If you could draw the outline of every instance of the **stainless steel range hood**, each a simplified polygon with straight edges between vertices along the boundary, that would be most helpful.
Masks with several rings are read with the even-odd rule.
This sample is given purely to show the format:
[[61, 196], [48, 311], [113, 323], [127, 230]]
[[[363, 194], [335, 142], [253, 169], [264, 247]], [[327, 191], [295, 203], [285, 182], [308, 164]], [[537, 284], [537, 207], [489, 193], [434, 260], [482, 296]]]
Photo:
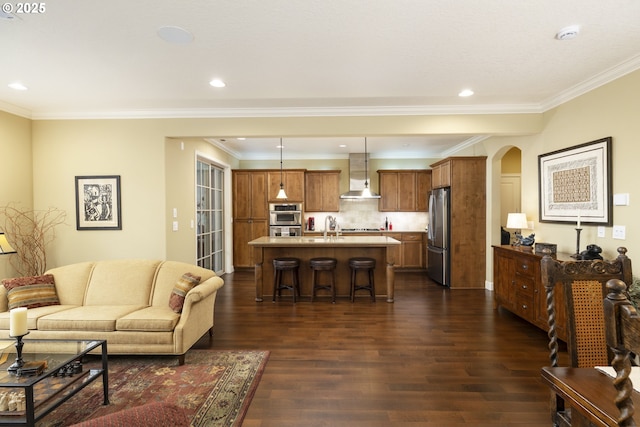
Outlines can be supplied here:
[[371, 182], [368, 174], [367, 167], [369, 159], [369, 153], [349, 153], [349, 173], [350, 191], [341, 195], [340, 199], [378, 199], [382, 197], [380, 195], [372, 191], [368, 194], [363, 194], [363, 190], [365, 190], [365, 181], [368, 182], [369, 191], [371, 188]]

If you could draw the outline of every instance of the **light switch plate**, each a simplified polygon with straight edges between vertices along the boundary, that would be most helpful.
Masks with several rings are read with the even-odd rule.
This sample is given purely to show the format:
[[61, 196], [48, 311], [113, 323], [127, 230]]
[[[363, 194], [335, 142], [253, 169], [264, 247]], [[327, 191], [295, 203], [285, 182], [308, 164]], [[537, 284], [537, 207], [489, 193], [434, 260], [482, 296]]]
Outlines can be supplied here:
[[613, 227], [613, 231], [612, 235], [613, 239], [617, 239], [624, 240], [626, 239], [626, 227], [624, 226], [614, 225]]
[[597, 237], [605, 237], [605, 227], [603, 226], [598, 226], [597, 229]]
[[174, 231], [178, 231], [178, 221], [173, 221], [172, 226], [172, 230]]
[[615, 206], [628, 206], [629, 204], [629, 193], [617, 193], [619, 194], [614, 194], [613, 201]]

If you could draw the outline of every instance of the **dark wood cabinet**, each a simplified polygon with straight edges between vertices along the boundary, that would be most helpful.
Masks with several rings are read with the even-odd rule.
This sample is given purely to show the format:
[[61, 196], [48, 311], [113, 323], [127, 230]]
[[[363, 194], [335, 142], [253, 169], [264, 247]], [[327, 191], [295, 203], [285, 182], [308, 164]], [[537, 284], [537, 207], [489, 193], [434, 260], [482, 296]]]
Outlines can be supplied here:
[[305, 197], [304, 208], [305, 212], [337, 212], [340, 210], [339, 201], [340, 194], [339, 190], [340, 178], [340, 170], [321, 170], [319, 171], [307, 171], [305, 174]]
[[254, 267], [253, 249], [248, 245], [249, 241], [262, 236], [268, 235], [268, 231], [267, 170], [233, 170], [232, 175], [233, 205], [233, 262], [235, 268]]
[[431, 170], [378, 170], [379, 180], [379, 191], [381, 196], [378, 209], [382, 212], [415, 212], [419, 211], [423, 212], [427, 212], [427, 197], [428, 193], [431, 188]]
[[[285, 203], [290, 202], [304, 202], [305, 186], [305, 170], [300, 170], [290, 169], [282, 171], [282, 181], [287, 197]], [[267, 171], [268, 177], [268, 201], [281, 203], [284, 201], [276, 198], [276, 197], [280, 189], [281, 175], [280, 170]]]
[[485, 289], [486, 276], [486, 156], [477, 157], [449, 157], [431, 165], [433, 169], [432, 182], [441, 186], [450, 187], [450, 243], [449, 248], [450, 270], [450, 289]]
[[[493, 260], [494, 282], [494, 304], [496, 308], [500, 306], [510, 311], [542, 329], [548, 332], [548, 319], [546, 307], [546, 292], [542, 283], [540, 262], [543, 255], [535, 253], [530, 247], [494, 246]], [[556, 286], [554, 293], [556, 305], [556, 321], [559, 339], [566, 339], [566, 313], [563, 293], [560, 286]], [[561, 260], [570, 260], [569, 255], [561, 254], [556, 257]]]
[[426, 259], [424, 255], [425, 246], [423, 242], [424, 233], [418, 232], [383, 232], [382, 235], [390, 237], [402, 242], [400, 246], [391, 247], [387, 250], [393, 251], [395, 262], [395, 267], [399, 268], [416, 269], [422, 269], [426, 268]]

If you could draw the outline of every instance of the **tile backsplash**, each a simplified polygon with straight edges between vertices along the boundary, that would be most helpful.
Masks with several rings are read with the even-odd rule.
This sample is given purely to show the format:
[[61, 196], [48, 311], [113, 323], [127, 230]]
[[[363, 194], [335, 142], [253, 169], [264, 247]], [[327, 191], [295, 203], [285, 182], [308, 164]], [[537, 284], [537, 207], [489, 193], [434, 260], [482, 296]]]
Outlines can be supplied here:
[[315, 231], [323, 231], [326, 216], [329, 215], [336, 217], [340, 228], [377, 228], [384, 227], [386, 217], [393, 225], [393, 231], [423, 231], [428, 223], [428, 214], [425, 212], [378, 212], [378, 199], [351, 199], [347, 200], [340, 200], [340, 212], [305, 212], [305, 225], [309, 217], [315, 217]]

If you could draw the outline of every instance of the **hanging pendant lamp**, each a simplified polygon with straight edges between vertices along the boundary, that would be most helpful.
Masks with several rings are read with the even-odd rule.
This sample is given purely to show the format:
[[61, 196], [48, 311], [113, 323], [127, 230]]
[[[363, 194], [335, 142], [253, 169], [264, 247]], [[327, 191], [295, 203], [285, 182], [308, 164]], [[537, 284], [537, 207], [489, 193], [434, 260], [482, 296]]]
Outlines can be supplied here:
[[371, 191], [369, 187], [368, 178], [368, 164], [367, 143], [367, 139], [365, 136], [365, 151], [364, 155], [365, 167], [365, 177], [364, 188], [362, 191], [362, 197], [372, 197]]
[[280, 138], [280, 189], [276, 197], [278, 199], [287, 199], [287, 196], [284, 189], [283, 180], [283, 163], [282, 158], [283, 160], [282, 153], [283, 147], [282, 138]]

